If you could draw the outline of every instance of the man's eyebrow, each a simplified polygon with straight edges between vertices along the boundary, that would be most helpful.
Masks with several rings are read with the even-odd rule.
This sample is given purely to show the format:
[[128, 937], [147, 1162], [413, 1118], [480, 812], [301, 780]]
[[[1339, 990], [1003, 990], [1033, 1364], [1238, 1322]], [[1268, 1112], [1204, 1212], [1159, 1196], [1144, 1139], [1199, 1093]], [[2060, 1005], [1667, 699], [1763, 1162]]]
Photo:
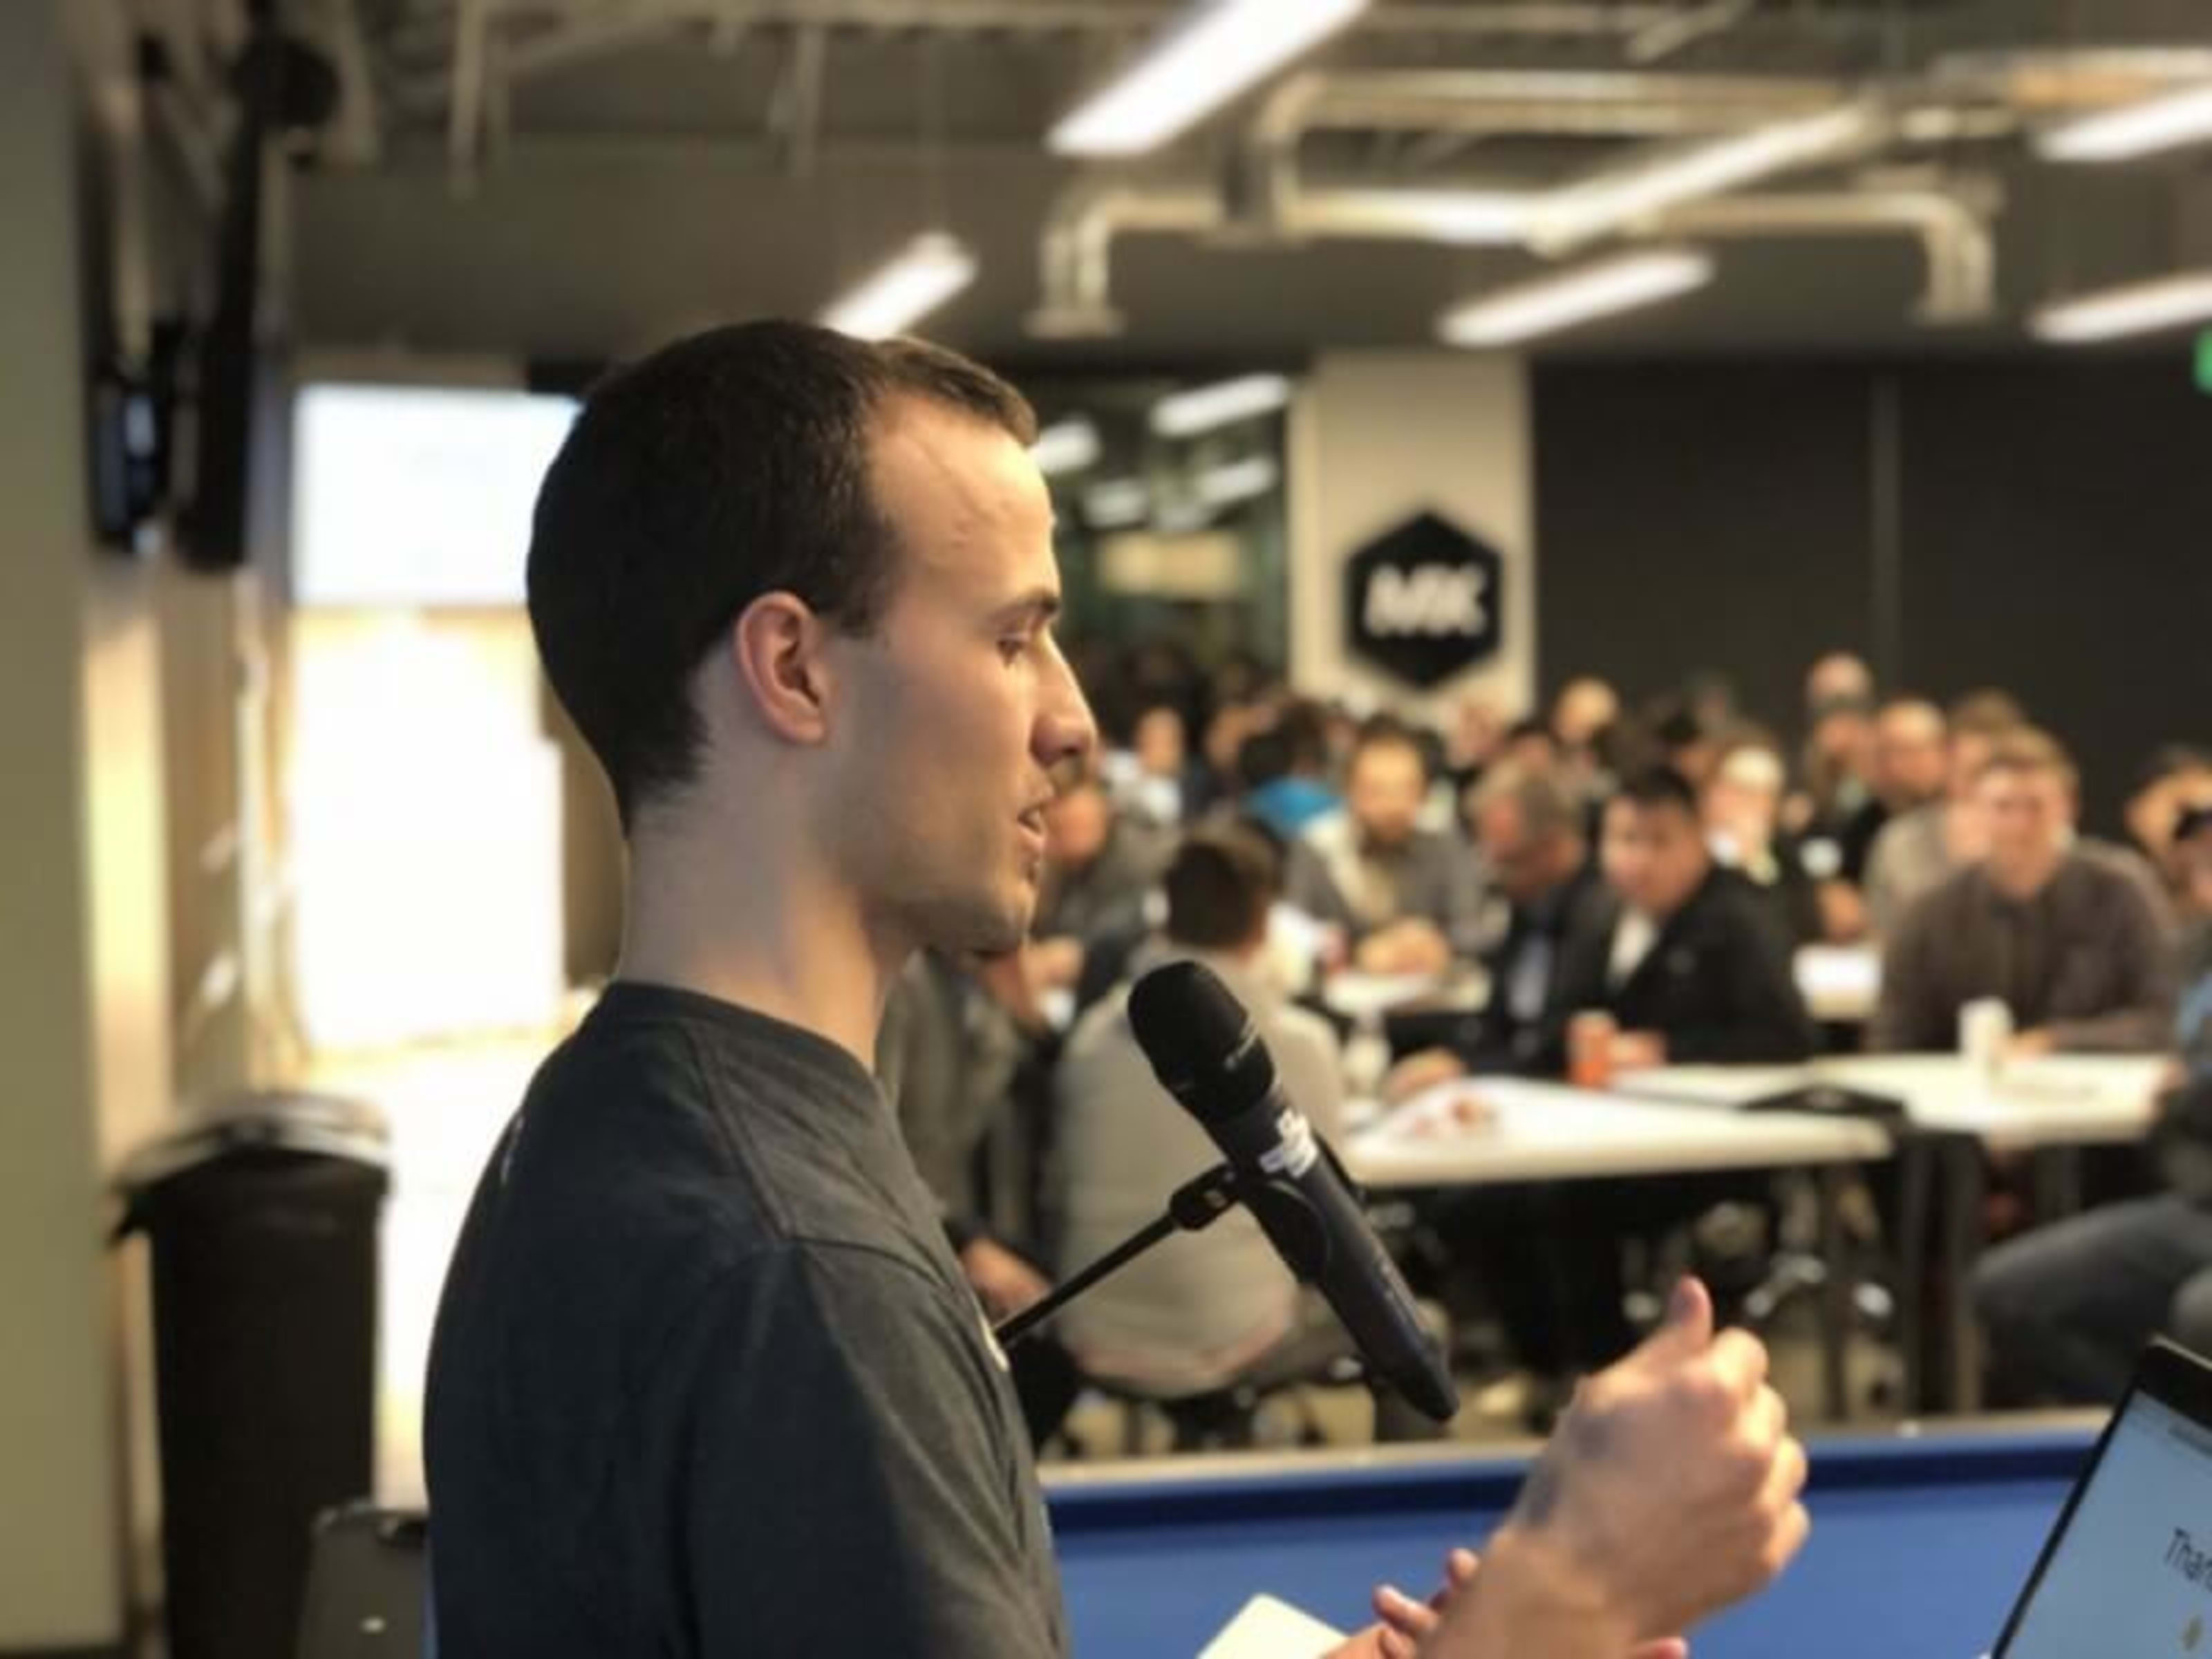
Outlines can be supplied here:
[[1036, 589], [1000, 607], [994, 614], [994, 619], [1004, 623], [1049, 623], [1060, 614], [1062, 608], [1061, 595], [1049, 589]]

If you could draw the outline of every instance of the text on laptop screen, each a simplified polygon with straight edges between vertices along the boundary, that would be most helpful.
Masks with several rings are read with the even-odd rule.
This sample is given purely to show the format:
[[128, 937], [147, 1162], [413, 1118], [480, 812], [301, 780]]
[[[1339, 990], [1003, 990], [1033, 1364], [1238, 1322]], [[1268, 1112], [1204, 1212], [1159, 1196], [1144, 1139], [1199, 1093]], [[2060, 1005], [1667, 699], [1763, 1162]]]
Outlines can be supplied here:
[[2136, 1394], [2122, 1418], [2005, 1652], [2005, 1659], [2084, 1659], [2084, 1656], [2203, 1656], [2212, 1659], [2212, 1434], [2148, 1395]]

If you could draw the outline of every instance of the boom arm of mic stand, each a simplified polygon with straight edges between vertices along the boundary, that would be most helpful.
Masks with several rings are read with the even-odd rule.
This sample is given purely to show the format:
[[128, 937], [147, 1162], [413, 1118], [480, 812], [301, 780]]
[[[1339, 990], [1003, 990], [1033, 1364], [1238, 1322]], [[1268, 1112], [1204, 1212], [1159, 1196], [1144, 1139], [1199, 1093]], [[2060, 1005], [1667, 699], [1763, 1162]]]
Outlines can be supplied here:
[[1197, 1232], [1211, 1225], [1239, 1201], [1239, 1182], [1231, 1166], [1223, 1163], [1184, 1184], [1171, 1195], [1165, 1213], [1135, 1235], [1058, 1286], [1042, 1300], [995, 1328], [994, 1334], [1002, 1347], [1011, 1347], [1079, 1295], [1178, 1231]]

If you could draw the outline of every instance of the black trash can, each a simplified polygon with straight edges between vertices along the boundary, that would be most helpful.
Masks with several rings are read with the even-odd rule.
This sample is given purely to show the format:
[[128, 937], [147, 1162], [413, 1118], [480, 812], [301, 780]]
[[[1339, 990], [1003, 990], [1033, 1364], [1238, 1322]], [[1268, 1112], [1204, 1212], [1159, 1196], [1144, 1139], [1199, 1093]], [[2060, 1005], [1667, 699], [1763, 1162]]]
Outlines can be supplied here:
[[133, 1157], [118, 1180], [125, 1210], [115, 1236], [143, 1231], [150, 1246], [168, 1659], [293, 1659], [313, 1525], [320, 1512], [370, 1492], [373, 1486], [379, 1231], [387, 1179], [387, 1133], [373, 1108], [331, 1097], [266, 1093], [236, 1097], [187, 1115], [178, 1130]]

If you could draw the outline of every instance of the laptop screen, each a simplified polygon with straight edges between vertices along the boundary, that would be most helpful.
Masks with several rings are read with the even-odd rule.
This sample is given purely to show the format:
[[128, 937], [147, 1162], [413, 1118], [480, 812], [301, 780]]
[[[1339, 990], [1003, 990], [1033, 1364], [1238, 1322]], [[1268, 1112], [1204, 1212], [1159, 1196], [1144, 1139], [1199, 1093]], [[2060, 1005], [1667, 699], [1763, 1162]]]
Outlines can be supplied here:
[[2130, 1396], [2003, 1647], [2000, 1659], [2079, 1659], [2089, 1655], [2212, 1656], [2212, 1431], [2140, 1388]]

